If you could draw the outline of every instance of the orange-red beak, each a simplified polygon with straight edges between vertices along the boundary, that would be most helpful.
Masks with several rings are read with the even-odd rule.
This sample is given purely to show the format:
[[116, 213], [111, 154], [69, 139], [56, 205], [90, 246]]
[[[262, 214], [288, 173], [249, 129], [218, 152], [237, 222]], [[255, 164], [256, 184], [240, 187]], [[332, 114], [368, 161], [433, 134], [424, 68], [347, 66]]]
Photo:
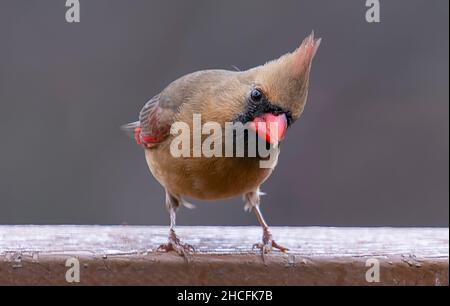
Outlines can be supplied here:
[[266, 113], [256, 118], [250, 123], [250, 128], [254, 130], [259, 136], [267, 142], [273, 144], [281, 141], [284, 137], [288, 124], [287, 119], [285, 114], [275, 115], [270, 113]]

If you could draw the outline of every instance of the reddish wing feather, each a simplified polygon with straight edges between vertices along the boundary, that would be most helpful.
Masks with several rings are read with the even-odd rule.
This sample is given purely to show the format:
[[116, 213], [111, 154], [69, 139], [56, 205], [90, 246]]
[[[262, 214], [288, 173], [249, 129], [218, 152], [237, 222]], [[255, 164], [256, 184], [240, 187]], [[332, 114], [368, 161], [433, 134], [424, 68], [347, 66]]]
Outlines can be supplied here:
[[177, 111], [177, 108], [171, 107], [167, 107], [167, 103], [164, 103], [164, 98], [163, 100], [159, 94], [146, 103], [140, 113], [139, 119], [140, 123], [139, 132], [139, 139], [142, 144], [148, 147], [161, 142], [169, 135], [171, 126], [173, 122], [173, 119]]

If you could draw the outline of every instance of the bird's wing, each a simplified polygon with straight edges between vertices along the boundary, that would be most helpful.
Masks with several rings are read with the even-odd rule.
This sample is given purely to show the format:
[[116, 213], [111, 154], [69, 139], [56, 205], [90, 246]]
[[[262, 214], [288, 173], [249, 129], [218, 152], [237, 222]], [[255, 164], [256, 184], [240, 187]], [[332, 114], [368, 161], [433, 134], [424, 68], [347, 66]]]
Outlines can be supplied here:
[[161, 98], [161, 94], [158, 94], [148, 101], [141, 110], [139, 117], [139, 121], [124, 125], [122, 128], [127, 134], [135, 138], [136, 142], [147, 147], [152, 147], [161, 142], [169, 135], [171, 126], [178, 111], [179, 105], [180, 103], [174, 103], [169, 99]]

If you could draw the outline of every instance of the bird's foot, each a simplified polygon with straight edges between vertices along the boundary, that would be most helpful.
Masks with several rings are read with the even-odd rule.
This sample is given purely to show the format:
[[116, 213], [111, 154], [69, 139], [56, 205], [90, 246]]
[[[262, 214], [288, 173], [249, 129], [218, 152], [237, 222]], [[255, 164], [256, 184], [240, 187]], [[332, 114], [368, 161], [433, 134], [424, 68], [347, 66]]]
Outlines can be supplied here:
[[180, 238], [176, 235], [174, 230], [171, 229], [169, 235], [168, 243], [160, 245], [157, 250], [158, 251], [168, 252], [173, 251], [177, 252], [180, 256], [182, 256], [186, 259], [193, 253], [195, 252], [195, 248], [191, 245], [186, 243], [181, 242]]
[[280, 245], [274, 241], [272, 235], [268, 229], [264, 229], [262, 241], [262, 243], [258, 243], [254, 244], [252, 249], [256, 248], [260, 250], [263, 262], [265, 262], [265, 258], [264, 255], [272, 251], [274, 248], [280, 250], [278, 251], [285, 252], [289, 250], [289, 249]]

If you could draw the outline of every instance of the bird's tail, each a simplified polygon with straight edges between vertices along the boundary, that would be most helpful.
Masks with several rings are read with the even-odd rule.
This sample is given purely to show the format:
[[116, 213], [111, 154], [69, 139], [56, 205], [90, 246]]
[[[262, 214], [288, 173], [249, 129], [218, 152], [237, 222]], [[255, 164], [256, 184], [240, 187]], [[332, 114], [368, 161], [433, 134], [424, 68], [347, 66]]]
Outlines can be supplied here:
[[130, 138], [135, 139], [138, 144], [140, 143], [140, 136], [139, 138], [140, 132], [140, 122], [138, 121], [130, 123], [121, 126], [121, 130], [125, 132], [125, 134], [129, 136]]

